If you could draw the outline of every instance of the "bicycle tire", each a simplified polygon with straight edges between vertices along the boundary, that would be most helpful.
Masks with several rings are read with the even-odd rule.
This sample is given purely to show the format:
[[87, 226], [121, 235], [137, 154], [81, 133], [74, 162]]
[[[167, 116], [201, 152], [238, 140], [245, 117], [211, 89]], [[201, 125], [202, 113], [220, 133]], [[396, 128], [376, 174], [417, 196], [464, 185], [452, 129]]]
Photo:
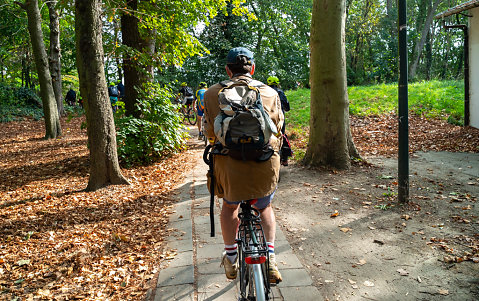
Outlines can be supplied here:
[[[249, 268], [245, 261], [245, 254], [244, 254], [242, 245], [241, 245], [239, 246], [238, 247], [238, 259], [240, 264], [239, 268], [240, 276], [239, 285], [240, 283], [240, 296], [239, 300], [242, 301], [247, 301], [248, 299], [248, 294], [247, 290], [249, 281]], [[242, 240], [241, 236], [239, 240]]]
[[193, 110], [195, 109], [189, 108], [187, 112], [187, 118], [190, 125], [195, 125], [197, 121], [197, 116], [195, 111]]
[[[238, 259], [240, 263], [240, 296], [239, 301], [264, 301], [269, 300], [269, 286], [267, 274], [266, 275], [267, 268], [265, 263], [259, 264], [254, 264], [248, 265], [245, 261], [245, 254], [242, 247], [239, 246], [238, 251]], [[242, 245], [248, 239], [240, 234], [240, 240]]]
[[254, 284], [256, 296], [256, 301], [266, 301], [267, 299], [267, 294], [264, 280], [265, 281], [263, 273], [262, 264], [256, 264], [252, 265]]

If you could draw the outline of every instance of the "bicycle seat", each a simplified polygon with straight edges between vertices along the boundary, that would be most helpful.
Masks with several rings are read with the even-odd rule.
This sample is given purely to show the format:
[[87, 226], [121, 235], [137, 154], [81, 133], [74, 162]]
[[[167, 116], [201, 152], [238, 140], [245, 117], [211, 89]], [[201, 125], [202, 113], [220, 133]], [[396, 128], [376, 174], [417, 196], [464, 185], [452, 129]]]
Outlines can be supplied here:
[[252, 206], [253, 205], [258, 202], [258, 199], [250, 199], [252, 200], [241, 201], [244, 203]]

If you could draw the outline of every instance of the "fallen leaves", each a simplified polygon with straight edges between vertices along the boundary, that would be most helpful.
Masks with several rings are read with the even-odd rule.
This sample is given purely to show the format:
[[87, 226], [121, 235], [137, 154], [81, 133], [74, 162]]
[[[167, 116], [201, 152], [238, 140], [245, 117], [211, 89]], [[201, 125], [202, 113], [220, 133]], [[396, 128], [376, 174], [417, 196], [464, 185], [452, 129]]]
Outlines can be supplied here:
[[341, 214], [337, 211], [339, 210], [335, 210], [330, 216], [332, 218], [334, 218], [340, 215]]
[[[27, 121], [2, 124], [3, 133], [0, 139], [0, 217], [0, 284], [2, 288], [2, 298], [11, 299], [21, 296], [22, 300], [51, 299], [63, 300], [82, 299], [142, 300], [161, 262], [173, 257], [175, 253], [163, 250], [165, 237], [170, 234], [166, 229], [172, 201], [166, 195], [182, 178], [187, 156], [180, 154], [149, 166], [123, 169], [122, 173], [131, 181], [131, 185], [111, 186], [89, 193], [83, 191], [88, 181], [88, 155], [86, 131], [79, 128], [83, 118], [74, 118], [68, 126], [74, 129], [58, 139], [43, 140], [44, 121]], [[65, 127], [65, 119], [61, 120]]]
[[[411, 152], [424, 151], [479, 152], [479, 129], [471, 127], [463, 127], [450, 124], [443, 120], [426, 118], [411, 114], [408, 119], [409, 123], [409, 148]], [[351, 130], [356, 146], [361, 154], [367, 156], [380, 156], [393, 157], [397, 156], [397, 116], [392, 115], [370, 116], [363, 117], [355, 116], [350, 116], [351, 120]]]

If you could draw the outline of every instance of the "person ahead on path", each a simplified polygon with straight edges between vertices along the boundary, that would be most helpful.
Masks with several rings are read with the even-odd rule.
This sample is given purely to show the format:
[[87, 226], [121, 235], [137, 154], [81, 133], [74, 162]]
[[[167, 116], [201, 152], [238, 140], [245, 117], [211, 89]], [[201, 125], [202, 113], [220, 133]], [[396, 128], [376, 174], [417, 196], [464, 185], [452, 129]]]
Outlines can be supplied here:
[[68, 105], [73, 106], [75, 105], [76, 101], [76, 93], [71, 86], [65, 97], [65, 101], [66, 101]]
[[123, 85], [121, 80], [119, 80], [117, 81], [118, 97], [120, 101], [124, 101], [123, 99], [125, 95], [125, 89], [124, 85]]
[[[270, 76], [267, 80], [267, 84], [277, 92], [280, 98], [281, 102], [281, 106], [283, 114], [286, 112], [290, 111], [290, 105], [288, 100], [283, 90], [279, 88], [279, 81], [278, 77], [274, 76]], [[288, 157], [292, 155], [292, 151], [290, 147], [289, 141], [285, 132], [285, 128], [286, 122], [284, 122], [281, 131], [283, 135], [283, 141], [281, 151], [281, 164], [288, 167]]]
[[197, 138], [201, 139], [204, 135], [202, 131], [202, 118], [204, 114], [204, 95], [206, 91], [207, 87], [207, 86], [206, 82], [200, 82], [199, 87], [199, 88], [196, 92], [195, 107], [197, 111], [197, 124], [199, 133], [199, 137]]
[[112, 81], [109, 85], [108, 90], [108, 92], [113, 112], [116, 112], [117, 108], [117, 104], [119, 94], [118, 89]]
[[188, 86], [186, 82], [183, 82], [181, 85], [177, 99], [177, 101], [179, 97], [180, 99], [181, 104], [185, 105], [189, 108], [193, 104], [194, 98], [194, 93], [192, 88]]
[[[290, 105], [288, 100], [284, 92], [280, 87], [279, 89], [279, 81], [278, 77], [274, 76], [270, 76], [267, 80], [267, 84], [277, 92], [280, 98], [282, 111], [284, 115], [284, 113], [290, 111]], [[283, 135], [285, 132], [285, 123], [284, 123], [281, 131], [282, 131]]]
[[[275, 260], [274, 247], [276, 225], [274, 213], [271, 204], [278, 183], [280, 166], [279, 150], [282, 142], [274, 134], [269, 137], [270, 156], [267, 160], [260, 156], [260, 160], [249, 160], [234, 158], [230, 147], [228, 155], [215, 155], [214, 160], [215, 193], [218, 197], [223, 198], [223, 204], [220, 216], [222, 234], [225, 246], [225, 251], [222, 261], [227, 279], [235, 279], [237, 275], [238, 264], [237, 251], [238, 246], [235, 241], [237, 228], [239, 223], [238, 214], [239, 203], [244, 200], [259, 199], [254, 206], [261, 212], [261, 221], [268, 246], [270, 263], [269, 268], [270, 282], [279, 283], [282, 279]], [[277, 130], [282, 127], [284, 117], [281, 108], [280, 100], [277, 92], [263, 83], [252, 79], [255, 69], [252, 52], [245, 48], [239, 47], [230, 50], [227, 56], [226, 72], [233, 83], [245, 82], [258, 88], [261, 97], [264, 109]], [[219, 93], [224, 87], [225, 82], [211, 86], [205, 93], [205, 118], [204, 123], [205, 133], [209, 141], [215, 140], [219, 142], [219, 136], [215, 134], [217, 116], [224, 113], [219, 104]]]

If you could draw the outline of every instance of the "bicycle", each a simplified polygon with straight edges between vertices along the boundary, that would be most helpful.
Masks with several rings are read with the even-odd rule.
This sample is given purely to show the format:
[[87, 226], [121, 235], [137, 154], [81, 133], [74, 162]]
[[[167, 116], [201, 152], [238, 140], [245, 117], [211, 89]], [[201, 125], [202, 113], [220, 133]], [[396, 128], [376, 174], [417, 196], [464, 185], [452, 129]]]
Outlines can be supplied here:
[[[261, 223], [260, 211], [252, 207], [257, 201], [257, 199], [241, 201], [238, 216], [240, 221], [236, 242], [238, 246], [238, 256], [240, 279], [239, 278], [240, 292], [239, 301], [264, 301], [269, 300], [272, 295], [268, 276], [269, 262], [268, 249], [263, 229]], [[215, 185], [214, 170], [214, 156], [222, 154], [210, 143], [205, 149], [203, 155], [203, 160], [209, 167], [208, 173], [211, 179], [210, 184], [210, 213], [211, 237], [215, 237], [214, 216], [214, 189]]]
[[183, 122], [188, 121], [189, 124], [191, 125], [195, 125], [197, 121], [197, 118], [196, 111], [192, 108], [188, 106], [184, 105], [182, 105], [181, 110], [181, 112], [183, 116]]
[[271, 290], [268, 275], [269, 261], [266, 240], [261, 224], [260, 212], [256, 209], [252, 207], [257, 200], [242, 201], [240, 205], [241, 211], [238, 215], [240, 222], [238, 230], [238, 237], [236, 241], [238, 245], [239, 272], [240, 276], [239, 282], [240, 286], [240, 292], [239, 301], [255, 300], [258, 301], [270, 300]]

